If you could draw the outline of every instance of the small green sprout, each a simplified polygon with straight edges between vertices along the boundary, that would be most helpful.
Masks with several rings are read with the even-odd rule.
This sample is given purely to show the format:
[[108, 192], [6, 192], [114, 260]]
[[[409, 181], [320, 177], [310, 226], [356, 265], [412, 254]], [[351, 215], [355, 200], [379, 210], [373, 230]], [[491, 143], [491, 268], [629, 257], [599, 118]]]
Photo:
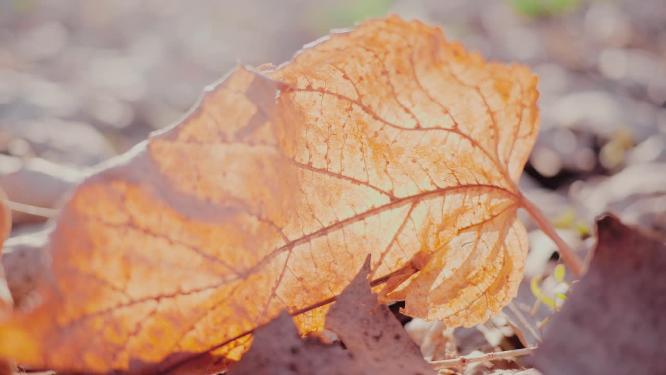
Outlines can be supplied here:
[[[567, 299], [565, 292], [554, 292], [553, 296], [547, 295], [543, 290], [541, 285], [544, 278], [539, 276], [534, 276], [530, 282], [530, 288], [532, 293], [539, 303], [546, 305], [550, 309], [554, 311], [558, 311], [561, 303]], [[563, 290], [568, 290], [569, 285], [565, 282], [566, 272], [566, 267], [562, 264], [558, 264], [555, 268], [552, 275], [553, 278], [557, 284], [554, 289]]]
[[574, 230], [582, 239], [590, 235], [590, 226], [581, 219], [577, 218], [575, 210], [572, 208], [567, 208], [553, 221], [553, 225], [557, 228], [562, 229]]

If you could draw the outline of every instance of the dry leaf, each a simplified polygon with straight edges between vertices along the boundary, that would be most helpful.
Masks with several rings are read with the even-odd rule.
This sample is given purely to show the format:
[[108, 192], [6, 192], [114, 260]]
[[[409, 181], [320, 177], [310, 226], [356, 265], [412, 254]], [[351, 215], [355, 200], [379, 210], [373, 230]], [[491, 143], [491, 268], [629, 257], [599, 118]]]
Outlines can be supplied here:
[[281, 314], [272, 322], [256, 331], [254, 344], [242, 360], [231, 369], [230, 375], [242, 375], [246, 374], [261, 375], [306, 374], [336, 375], [351, 374], [356, 375], [361, 374], [351, 353], [347, 352], [339, 345], [327, 345], [314, 338], [308, 338], [301, 340], [299, 333], [287, 312]]
[[666, 255], [666, 239], [626, 226], [613, 216], [608, 215], [597, 222], [598, 242], [588, 272], [574, 287], [562, 309], [547, 326], [544, 338], [533, 359], [535, 366], [546, 374], [666, 374], [666, 358], [663, 353], [666, 333]]
[[369, 374], [423, 374], [434, 373], [432, 367], [426, 363], [418, 347], [411, 339], [400, 323], [386, 306], [379, 304], [375, 295], [371, 292], [368, 281], [368, 276], [370, 272], [370, 264], [368, 259], [354, 280], [344, 290], [331, 308], [326, 317], [326, 328], [336, 333], [345, 346], [353, 355], [354, 360]]
[[368, 280], [371, 265], [368, 260], [348, 287], [342, 292], [326, 316], [326, 327], [336, 333], [348, 350], [344, 351], [339, 345], [324, 345], [316, 339], [306, 339], [301, 341], [296, 330], [287, 314], [283, 314], [275, 321], [257, 331], [253, 346], [241, 362], [232, 368], [231, 374], [384, 374], [388, 375], [421, 374], [434, 374], [433, 368], [425, 361], [416, 345], [409, 337], [406, 332], [387, 307], [378, 303], [376, 296], [372, 294]]
[[[450, 326], [476, 324], [499, 310], [516, 294], [527, 249], [525, 229], [515, 216], [522, 198], [515, 186], [537, 133], [536, 79], [526, 68], [489, 63], [444, 38], [440, 30], [393, 17], [364, 23], [351, 32], [336, 34], [302, 51], [292, 61], [276, 69], [264, 68], [261, 73], [238, 67], [223, 82], [208, 91], [197, 108], [178, 125], [155, 136], [79, 186], [61, 213], [48, 250], [53, 260], [52, 283], [42, 285], [43, 304], [31, 312], [19, 313], [0, 327], [0, 354], [32, 366], [87, 371], [126, 370], [131, 363], [156, 364], [175, 352], [182, 357], [218, 348], [268, 321], [286, 308], [292, 312], [306, 310], [340, 293], [370, 253], [374, 281], [394, 274], [385, 285], [386, 299], [406, 299], [406, 314], [431, 319], [443, 319]], [[312, 329], [321, 328], [321, 319], [313, 319]], [[226, 345], [215, 353], [231, 355]]]

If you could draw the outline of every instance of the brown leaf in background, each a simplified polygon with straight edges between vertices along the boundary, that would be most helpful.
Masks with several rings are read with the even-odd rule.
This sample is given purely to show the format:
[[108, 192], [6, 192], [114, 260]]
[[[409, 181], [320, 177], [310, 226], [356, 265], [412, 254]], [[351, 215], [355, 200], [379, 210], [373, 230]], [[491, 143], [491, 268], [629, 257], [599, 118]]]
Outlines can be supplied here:
[[369, 374], [423, 374], [434, 373], [433, 369], [424, 359], [418, 347], [412, 340], [388, 307], [378, 303], [377, 298], [370, 289], [368, 278], [370, 271], [370, 264], [368, 259], [354, 279], [344, 290], [331, 308], [326, 317], [326, 328], [336, 333], [347, 349], [353, 353], [353, 357], [365, 370]]
[[434, 370], [424, 359], [415, 343], [411, 340], [402, 326], [387, 307], [378, 303], [377, 298], [371, 291], [368, 278], [370, 271], [370, 264], [368, 259], [350, 285], [344, 289], [326, 316], [326, 327], [337, 334], [348, 351], [344, 351], [339, 345], [325, 345], [314, 339], [301, 340], [288, 315], [284, 314], [267, 326], [257, 330], [253, 346], [243, 360], [232, 368], [231, 374], [384, 374], [388, 375], [421, 374], [435, 374]]
[[563, 308], [547, 326], [543, 341], [533, 359], [535, 366], [546, 374], [666, 374], [666, 359], [664, 352], [666, 329], [666, 241], [663, 237], [626, 226], [615, 217], [608, 215], [597, 222], [598, 242], [588, 272], [575, 286]]
[[349, 374], [360, 375], [358, 364], [351, 354], [338, 345], [327, 345], [315, 338], [306, 338], [302, 340], [289, 314], [284, 312], [266, 326], [258, 329], [255, 334], [254, 344], [242, 360], [231, 369], [230, 375], [236, 375], [253, 374], [258, 375], [307, 374], [338, 375]]
[[[521, 197], [515, 186], [537, 133], [536, 78], [524, 67], [486, 63], [481, 57], [445, 40], [440, 30], [393, 17], [364, 23], [351, 32], [336, 34], [305, 50], [284, 66], [259, 73], [238, 67], [224, 81], [207, 92], [197, 109], [178, 125], [155, 136], [79, 186], [60, 215], [49, 246], [53, 282], [42, 284], [43, 305], [31, 311], [17, 314], [0, 328], [0, 354], [31, 366], [87, 371], [142, 370], [169, 357], [181, 359], [217, 348], [269, 321], [285, 308], [294, 313], [338, 295], [370, 253], [374, 281], [392, 275], [385, 290], [387, 299], [406, 299], [406, 314], [445, 321], [448, 325], [476, 324], [502, 308], [516, 293], [527, 249], [525, 229], [515, 216]], [[226, 345], [215, 353], [231, 356]]]

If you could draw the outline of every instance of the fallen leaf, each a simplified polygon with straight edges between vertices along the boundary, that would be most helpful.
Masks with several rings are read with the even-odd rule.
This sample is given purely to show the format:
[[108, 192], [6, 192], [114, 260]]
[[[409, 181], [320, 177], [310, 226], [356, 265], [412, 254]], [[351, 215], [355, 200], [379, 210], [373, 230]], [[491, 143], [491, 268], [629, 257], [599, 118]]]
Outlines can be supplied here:
[[231, 369], [230, 375], [254, 374], [258, 375], [307, 374], [320, 374], [324, 375], [333, 374], [360, 374], [357, 363], [353, 358], [351, 354], [338, 345], [327, 345], [315, 338], [307, 338], [302, 340], [297, 329], [288, 313], [284, 312], [266, 326], [257, 330], [255, 334], [255, 343], [241, 361]]
[[354, 355], [354, 359], [363, 367], [368, 374], [425, 374], [434, 372], [431, 366], [426, 363], [418, 347], [412, 340], [388, 307], [378, 303], [377, 298], [371, 291], [368, 281], [370, 270], [369, 259], [363, 266], [358, 274], [340, 295], [326, 316], [326, 328], [336, 333], [347, 349]]
[[664, 354], [664, 338], [666, 334], [666, 262], [666, 241], [663, 237], [626, 226], [615, 217], [608, 214], [597, 222], [598, 242], [589, 269], [585, 275], [572, 289], [561, 311], [553, 317], [547, 327], [543, 340], [533, 358], [535, 367], [547, 374], [666, 374], [666, 358]]
[[368, 260], [348, 287], [342, 292], [326, 316], [326, 327], [336, 333], [347, 349], [343, 350], [339, 345], [325, 345], [316, 339], [308, 338], [301, 340], [288, 314], [282, 314], [273, 322], [257, 331], [253, 346], [241, 362], [232, 368], [231, 374], [369, 374], [403, 375], [408, 374], [435, 374], [434, 370], [424, 359], [415, 343], [411, 340], [402, 326], [387, 307], [378, 303], [377, 298], [371, 291], [368, 278], [370, 271], [370, 264]]
[[[155, 135], [80, 185], [61, 212], [48, 249], [52, 262], [52, 282], [41, 285], [42, 305], [29, 312], [18, 312], [0, 327], [0, 355], [37, 367], [83, 371], [126, 370], [138, 362], [147, 368], [177, 352], [180, 358], [211, 351], [231, 357], [228, 342], [238, 356], [243, 346], [233, 342], [285, 310], [303, 312], [339, 294], [371, 253], [373, 281], [388, 278], [384, 291], [385, 300], [406, 300], [405, 313], [416, 317], [444, 320], [448, 326], [476, 324], [498, 311], [516, 294], [527, 250], [526, 231], [515, 215], [523, 199], [515, 186], [537, 134], [536, 77], [524, 67], [489, 63], [444, 38], [439, 29], [392, 17], [363, 23], [353, 31], [336, 34], [305, 49], [290, 62], [275, 69], [264, 67], [258, 72], [240, 66], [205, 94], [199, 105], [179, 125]], [[321, 329], [321, 319], [314, 317], [311, 329]]]

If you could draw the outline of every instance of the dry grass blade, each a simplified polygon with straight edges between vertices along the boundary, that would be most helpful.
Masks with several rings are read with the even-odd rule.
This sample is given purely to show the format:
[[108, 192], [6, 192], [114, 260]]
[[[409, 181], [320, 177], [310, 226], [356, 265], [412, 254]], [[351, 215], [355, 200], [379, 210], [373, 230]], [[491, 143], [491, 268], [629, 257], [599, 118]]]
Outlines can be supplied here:
[[463, 356], [447, 360], [431, 361], [430, 364], [434, 366], [435, 369], [460, 368], [472, 363], [487, 362], [498, 360], [512, 359], [523, 356], [531, 355], [536, 349], [536, 347], [529, 347], [531, 348], [526, 348], [496, 352]]

